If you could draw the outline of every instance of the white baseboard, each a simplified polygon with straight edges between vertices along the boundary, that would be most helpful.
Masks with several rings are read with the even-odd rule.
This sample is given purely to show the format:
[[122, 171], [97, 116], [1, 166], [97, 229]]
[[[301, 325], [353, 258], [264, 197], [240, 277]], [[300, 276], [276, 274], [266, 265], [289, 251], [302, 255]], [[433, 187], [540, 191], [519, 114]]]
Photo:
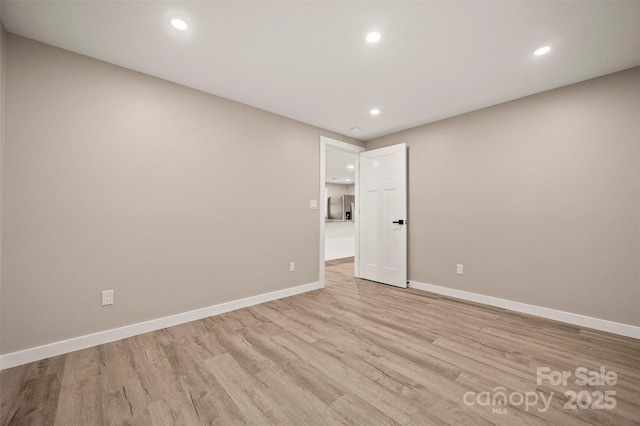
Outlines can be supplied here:
[[323, 288], [323, 283], [315, 282], [246, 298], [152, 320], [69, 339], [19, 351], [0, 356], [0, 370], [17, 366], [47, 358], [99, 345], [177, 325], [263, 303]]
[[537, 306], [479, 294], [440, 286], [412, 281], [409, 281], [409, 287], [411, 288], [439, 294], [451, 297], [475, 302], [483, 304], [554, 320], [579, 326], [612, 333], [633, 338], [640, 339], [640, 327], [610, 321], [581, 315]]
[[325, 256], [325, 261], [327, 261], [341, 259], [350, 257], [354, 257], [354, 252], [349, 252], [345, 253], [341, 253], [328, 255]]

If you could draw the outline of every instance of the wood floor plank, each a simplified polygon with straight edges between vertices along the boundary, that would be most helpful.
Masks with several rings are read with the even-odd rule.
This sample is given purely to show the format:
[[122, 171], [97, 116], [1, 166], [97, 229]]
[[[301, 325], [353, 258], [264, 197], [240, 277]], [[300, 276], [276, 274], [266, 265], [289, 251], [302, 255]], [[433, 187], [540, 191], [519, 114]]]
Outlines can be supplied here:
[[62, 380], [55, 420], [55, 425], [86, 424], [103, 424], [102, 411], [100, 367], [98, 347], [85, 349], [67, 354], [65, 361], [66, 367]]
[[302, 324], [289, 317], [282, 312], [277, 310], [269, 304], [264, 304], [251, 307], [250, 310], [264, 316], [274, 323], [278, 324], [282, 327], [306, 341], [311, 343], [317, 340], [318, 336]]
[[340, 380], [349, 391], [356, 394], [382, 409], [388, 416], [401, 423], [408, 424], [412, 415], [419, 408], [410, 402], [405, 400], [367, 376], [362, 374], [345, 364], [336, 362], [333, 356], [299, 339], [293, 335], [281, 335], [273, 337], [276, 341], [306, 360], [316, 368], [322, 369], [324, 373], [335, 380]]
[[153, 424], [162, 425], [196, 425], [201, 424], [201, 418], [193, 403], [190, 395], [183, 392], [177, 392], [172, 394], [165, 394], [162, 399], [149, 405], [149, 411]]
[[[304, 359], [273, 340], [271, 337], [278, 334], [268, 335], [259, 331], [246, 330], [242, 335], [250, 342], [264, 355], [274, 362], [274, 364], [288, 376], [291, 381], [301, 388], [309, 392], [325, 403], [330, 404], [343, 396], [346, 392], [340, 384], [329, 377], [320, 370], [309, 365]], [[282, 330], [279, 334], [284, 333], [284, 330]]]
[[3, 425], [8, 424], [8, 420], [10, 420], [16, 412], [17, 408], [22, 402], [17, 396], [22, 388], [28, 370], [30, 365], [27, 364], [4, 370], [0, 372], [0, 424]]
[[382, 425], [401, 425], [369, 403], [357, 396], [352, 394], [347, 394], [331, 404], [331, 409], [335, 411], [349, 425], [354, 425], [369, 426], [373, 424]]
[[7, 414], [6, 425], [52, 425], [54, 422], [60, 390], [60, 382], [56, 374], [47, 374], [34, 379], [29, 379], [22, 383], [16, 395], [18, 402]]
[[273, 368], [256, 374], [256, 378], [268, 389], [267, 394], [272, 400], [272, 405], [280, 410], [287, 419], [287, 423], [292, 424], [329, 425], [333, 423], [323, 415], [329, 406], [324, 403], [312, 393], [300, 387], [289, 379], [285, 373], [277, 368]]
[[286, 417], [282, 413], [280, 408], [271, 403], [271, 399], [267, 396], [268, 392], [266, 388], [237, 362], [230, 353], [226, 353], [217, 356], [205, 361], [205, 365], [214, 375], [222, 387], [236, 405], [243, 418], [246, 423], [255, 425], [271, 423], [278, 423], [284, 421]]

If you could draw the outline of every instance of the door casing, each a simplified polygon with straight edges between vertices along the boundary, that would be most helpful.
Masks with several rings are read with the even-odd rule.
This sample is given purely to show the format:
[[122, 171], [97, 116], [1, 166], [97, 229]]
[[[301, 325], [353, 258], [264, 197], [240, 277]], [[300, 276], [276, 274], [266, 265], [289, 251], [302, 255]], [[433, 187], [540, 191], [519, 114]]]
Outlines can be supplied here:
[[[352, 153], [356, 155], [355, 164], [355, 194], [359, 193], [359, 159], [358, 154], [366, 150], [365, 148], [355, 145], [343, 142], [323, 136], [320, 136], [320, 174], [319, 201], [318, 199], [319, 209], [320, 242], [319, 247], [319, 281], [324, 288], [325, 282], [325, 220], [326, 206], [324, 202], [325, 195], [326, 177], [326, 147], [329, 146], [347, 152]], [[355, 243], [354, 252], [355, 256], [354, 267], [354, 276], [359, 278], [359, 237], [358, 226], [355, 226]], [[355, 207], [357, 213], [359, 210], [359, 197], [355, 196]]]

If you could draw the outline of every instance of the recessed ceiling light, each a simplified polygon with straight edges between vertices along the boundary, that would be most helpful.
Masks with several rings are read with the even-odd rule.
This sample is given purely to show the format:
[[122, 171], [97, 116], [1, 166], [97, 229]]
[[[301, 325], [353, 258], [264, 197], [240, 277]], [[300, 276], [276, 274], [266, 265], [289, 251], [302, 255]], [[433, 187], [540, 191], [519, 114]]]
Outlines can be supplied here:
[[381, 37], [380, 33], [376, 32], [371, 32], [366, 36], [366, 40], [370, 43], [374, 43], [378, 42], [381, 38]]
[[170, 20], [172, 26], [177, 29], [183, 31], [187, 29], [188, 27], [187, 23], [186, 22], [182, 20], [177, 18], [174, 18]]
[[379, 109], [375, 108], [377, 109], [372, 109], [370, 112], [370, 114], [376, 116], [374, 115], [379, 115], [380, 113], [380, 109]]
[[349, 178], [345, 179], [346, 182], [351, 182], [351, 179], [347, 179]]
[[355, 166], [353, 164], [349, 164], [348, 166], [347, 164], [347, 168], [350, 169], [354, 169]]
[[536, 51], [535, 49], [534, 55], [538, 55], [537, 56], [543, 55], [549, 52], [551, 49], [549, 46], [545, 46], [540, 48], [539, 47]]
[[351, 129], [352, 133], [353, 131], [354, 133], [359, 131], [360, 129], [357, 127], [352, 127]]

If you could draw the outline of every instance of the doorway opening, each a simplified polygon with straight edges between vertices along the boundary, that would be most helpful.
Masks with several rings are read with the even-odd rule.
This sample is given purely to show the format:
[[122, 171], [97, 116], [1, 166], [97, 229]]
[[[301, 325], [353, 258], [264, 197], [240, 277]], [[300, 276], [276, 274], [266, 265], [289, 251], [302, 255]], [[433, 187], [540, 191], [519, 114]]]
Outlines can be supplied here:
[[325, 261], [338, 262], [345, 261], [354, 263], [353, 270], [353, 276], [358, 276], [358, 230], [357, 224], [359, 207], [359, 201], [356, 195], [359, 189], [358, 177], [359, 167], [359, 153], [365, 150], [361, 147], [321, 136], [320, 141], [320, 241], [319, 260], [320, 282], [325, 285]]

